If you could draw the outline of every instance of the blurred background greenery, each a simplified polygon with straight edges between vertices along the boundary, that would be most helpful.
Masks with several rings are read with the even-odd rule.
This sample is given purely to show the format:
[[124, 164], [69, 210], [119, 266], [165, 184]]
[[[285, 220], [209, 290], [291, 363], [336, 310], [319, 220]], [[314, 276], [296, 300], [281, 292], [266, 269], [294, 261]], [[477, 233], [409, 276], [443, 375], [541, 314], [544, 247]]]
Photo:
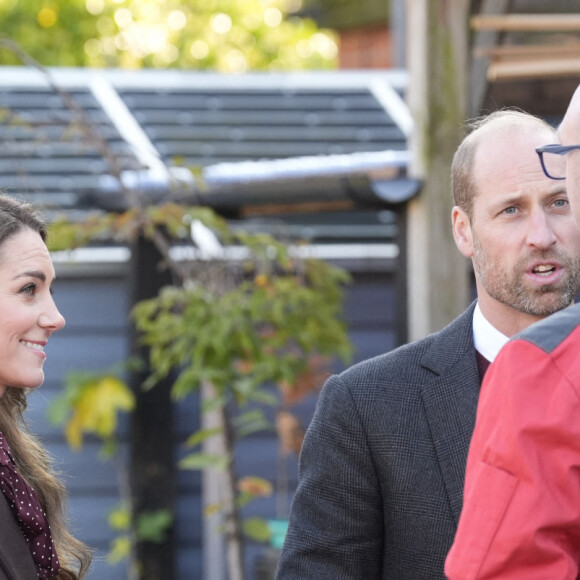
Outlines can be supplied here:
[[[147, 67], [158, 68], [208, 69], [225, 73], [242, 73], [252, 70], [291, 70], [336, 68], [338, 51], [336, 35], [330, 29], [319, 29], [315, 21], [304, 16], [301, 0], [126, 0], [3, 0], [0, 4], [0, 20], [3, 32], [8, 34], [31, 56], [46, 66], [73, 66], [139, 68]], [[8, 51], [0, 51], [0, 65], [20, 64], [17, 58]]]

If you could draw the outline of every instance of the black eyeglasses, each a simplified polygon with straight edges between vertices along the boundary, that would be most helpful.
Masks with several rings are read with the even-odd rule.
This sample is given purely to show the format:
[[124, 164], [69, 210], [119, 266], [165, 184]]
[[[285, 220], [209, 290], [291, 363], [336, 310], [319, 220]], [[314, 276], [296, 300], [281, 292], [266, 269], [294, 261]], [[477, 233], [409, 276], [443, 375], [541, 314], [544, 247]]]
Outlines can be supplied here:
[[570, 151], [580, 149], [580, 145], [565, 146], [557, 144], [549, 144], [535, 149], [539, 157], [542, 168], [546, 176], [551, 179], [558, 180], [566, 179], [566, 161], [563, 156]]

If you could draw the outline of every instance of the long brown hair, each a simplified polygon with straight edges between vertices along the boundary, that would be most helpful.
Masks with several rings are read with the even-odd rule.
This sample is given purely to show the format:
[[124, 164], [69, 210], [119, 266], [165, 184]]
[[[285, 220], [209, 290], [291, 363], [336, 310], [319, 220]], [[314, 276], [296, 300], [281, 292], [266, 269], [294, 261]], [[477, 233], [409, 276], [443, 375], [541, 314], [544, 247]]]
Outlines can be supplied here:
[[[0, 430], [4, 435], [11, 449], [20, 474], [37, 493], [42, 506], [46, 512], [61, 567], [60, 572], [54, 580], [80, 580], [86, 575], [92, 558], [92, 551], [68, 531], [66, 512], [66, 490], [54, 471], [50, 457], [39, 441], [30, 431], [23, 417], [23, 413], [27, 405], [27, 390], [15, 387], [7, 387], [5, 392], [0, 398]], [[46, 223], [39, 217], [30, 205], [15, 200], [4, 194], [0, 194], [0, 259], [3, 244], [7, 239], [24, 229], [30, 229], [37, 232], [45, 242], [47, 234]]]

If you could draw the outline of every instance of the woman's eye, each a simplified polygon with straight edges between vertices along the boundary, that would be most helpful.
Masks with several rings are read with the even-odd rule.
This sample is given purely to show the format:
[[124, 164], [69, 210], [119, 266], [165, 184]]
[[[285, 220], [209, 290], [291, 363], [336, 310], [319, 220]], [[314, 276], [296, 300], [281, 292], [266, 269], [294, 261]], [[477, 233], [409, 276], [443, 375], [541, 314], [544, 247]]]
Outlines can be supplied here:
[[35, 294], [37, 289], [37, 285], [33, 283], [29, 284], [28, 284], [21, 289], [20, 293], [26, 294], [32, 296]]

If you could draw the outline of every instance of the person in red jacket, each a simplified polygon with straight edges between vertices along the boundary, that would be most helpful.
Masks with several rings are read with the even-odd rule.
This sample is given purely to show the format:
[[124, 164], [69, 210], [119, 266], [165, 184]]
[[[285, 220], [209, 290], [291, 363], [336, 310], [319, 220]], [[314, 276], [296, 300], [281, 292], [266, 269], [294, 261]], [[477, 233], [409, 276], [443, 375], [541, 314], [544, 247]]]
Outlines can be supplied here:
[[[527, 328], [507, 343], [489, 369], [482, 386], [475, 429], [468, 457], [463, 509], [454, 543], [446, 561], [445, 571], [449, 580], [575, 580], [580, 577], [580, 304], [576, 304]], [[571, 211], [580, 225], [580, 85], [572, 98], [559, 131], [561, 144], [536, 148], [546, 176], [566, 184]]]

